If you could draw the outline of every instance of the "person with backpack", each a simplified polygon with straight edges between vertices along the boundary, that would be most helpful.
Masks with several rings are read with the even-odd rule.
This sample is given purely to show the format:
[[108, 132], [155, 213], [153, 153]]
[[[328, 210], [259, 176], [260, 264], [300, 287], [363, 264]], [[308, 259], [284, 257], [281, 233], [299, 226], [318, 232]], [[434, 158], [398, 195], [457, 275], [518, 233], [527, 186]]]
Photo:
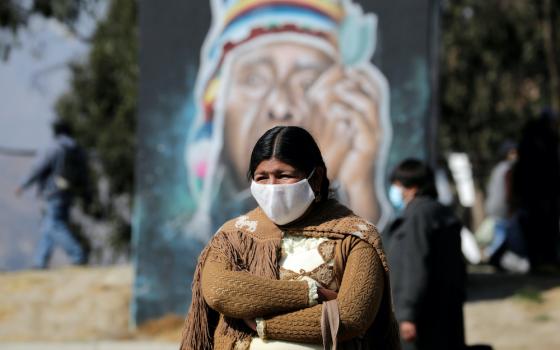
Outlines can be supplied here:
[[72, 129], [66, 122], [59, 120], [52, 124], [54, 136], [52, 143], [37, 157], [29, 173], [25, 176], [16, 190], [16, 195], [20, 196], [24, 191], [33, 185], [37, 186], [39, 196], [45, 201], [45, 208], [40, 230], [41, 235], [33, 264], [34, 268], [43, 269], [47, 268], [51, 254], [55, 246], [60, 246], [68, 255], [72, 263], [76, 265], [84, 265], [87, 260], [86, 250], [69, 227], [69, 211], [76, 196], [85, 194], [88, 181], [88, 169], [86, 152], [78, 144], [72, 136]]

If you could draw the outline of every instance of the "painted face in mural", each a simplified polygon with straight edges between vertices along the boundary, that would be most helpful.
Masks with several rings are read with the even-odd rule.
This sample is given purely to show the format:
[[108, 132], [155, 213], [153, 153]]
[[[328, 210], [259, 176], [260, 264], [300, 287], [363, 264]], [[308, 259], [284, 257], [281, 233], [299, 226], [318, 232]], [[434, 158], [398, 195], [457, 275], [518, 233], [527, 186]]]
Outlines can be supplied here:
[[[375, 44], [375, 18], [373, 14], [364, 14], [360, 7], [347, 0], [308, 0], [304, 6], [297, 1], [277, 12], [270, 1], [256, 0], [241, 2], [231, 1], [214, 6], [215, 13], [227, 23], [215, 22], [216, 28], [211, 29], [203, 56], [214, 57], [204, 62], [197, 82], [201, 100], [200, 128], [201, 140], [187, 146], [190, 153], [188, 160], [191, 171], [198, 174], [195, 191], [200, 191], [203, 210], [209, 210], [212, 192], [227, 193], [222, 201], [229, 204], [228, 197], [241, 201], [245, 197], [238, 195], [248, 188], [246, 175], [251, 149], [261, 134], [276, 125], [294, 125], [306, 128], [316, 139], [322, 151], [334, 189], [339, 199], [360, 215], [379, 224], [382, 217], [388, 218], [388, 203], [382, 193], [385, 160], [391, 133], [388, 117], [388, 86], [383, 74], [370, 62]], [[252, 16], [253, 9], [261, 11], [259, 16]]]
[[333, 64], [332, 59], [316, 49], [292, 43], [277, 43], [264, 45], [253, 50], [245, 50], [234, 58], [231, 68], [230, 85], [226, 90], [225, 150], [235, 170], [234, 175], [241, 186], [246, 184], [246, 171], [251, 149], [259, 137], [267, 130], [277, 125], [296, 125], [304, 127], [309, 126], [311, 102], [306, 95], [322, 73]]
[[279, 42], [266, 44], [242, 51], [232, 59], [230, 84], [225, 90], [225, 120], [224, 149], [234, 169], [234, 175], [241, 187], [246, 183], [245, 174], [250, 155], [250, 150], [260, 135], [275, 125], [297, 125], [307, 129], [314, 135], [323, 151], [330, 178], [338, 182], [340, 194], [350, 206], [354, 207], [359, 214], [374, 220], [378, 217], [373, 178], [374, 166], [378, 145], [381, 141], [378, 107], [379, 86], [359, 69], [344, 69], [331, 57], [317, 48], [291, 42]]

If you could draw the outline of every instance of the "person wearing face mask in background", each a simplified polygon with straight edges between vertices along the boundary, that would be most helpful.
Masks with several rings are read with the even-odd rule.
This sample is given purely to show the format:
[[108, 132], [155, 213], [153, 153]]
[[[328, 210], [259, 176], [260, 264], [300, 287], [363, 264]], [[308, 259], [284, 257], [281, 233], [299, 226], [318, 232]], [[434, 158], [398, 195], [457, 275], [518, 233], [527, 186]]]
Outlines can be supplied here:
[[248, 176], [251, 181], [251, 192], [258, 204], [257, 208], [226, 223], [221, 227], [201, 254], [193, 280], [191, 304], [184, 327], [181, 349], [328, 349], [337, 344], [343, 349], [400, 349], [397, 324], [393, 313], [387, 262], [376, 227], [330, 197], [327, 170], [320, 151], [312, 136], [303, 128], [292, 126], [277, 126], [267, 131], [257, 142], [251, 154]]
[[438, 202], [434, 176], [432, 170], [419, 160], [405, 159], [394, 169], [390, 178], [391, 183], [389, 197], [399, 216], [386, 229], [383, 236], [391, 270], [391, 281], [397, 320], [399, 324], [402, 346], [406, 350], [459, 350], [465, 348], [464, 334], [463, 303], [465, 299], [465, 289], [466, 269], [461, 250], [461, 240], [460, 233], [462, 225], [452, 211]]

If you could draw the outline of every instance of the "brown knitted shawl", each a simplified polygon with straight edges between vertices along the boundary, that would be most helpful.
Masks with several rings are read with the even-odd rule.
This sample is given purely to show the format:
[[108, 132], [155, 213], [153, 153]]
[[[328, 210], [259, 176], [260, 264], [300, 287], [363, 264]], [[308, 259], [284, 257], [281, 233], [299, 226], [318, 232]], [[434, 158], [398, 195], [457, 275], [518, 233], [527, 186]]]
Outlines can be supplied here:
[[[379, 256], [385, 271], [385, 289], [382, 304], [375, 320], [368, 333], [378, 338], [375, 342], [382, 346], [375, 349], [398, 349], [398, 328], [393, 314], [389, 282], [387, 260], [383, 250], [380, 237], [374, 225], [355, 215], [346, 207], [333, 199], [317, 205], [308, 215], [294, 223], [280, 227], [271, 222], [259, 207], [236, 219], [229, 221], [220, 228], [200, 255], [193, 278], [191, 305], [185, 321], [182, 337], [181, 350], [214, 350], [214, 336], [219, 335], [223, 338], [229, 339], [228, 343], [232, 345], [242, 343], [249, 344], [253, 335], [241, 320], [226, 317], [219, 323], [219, 314], [208, 306], [203, 297], [201, 287], [202, 268], [211, 248], [220, 251], [222, 256], [227, 256], [231, 264], [236, 270], [249, 272], [257, 276], [279, 279], [279, 270], [280, 248], [283, 232], [291, 232], [310, 237], [324, 237], [334, 239], [342, 239], [350, 235], [359, 237], [372, 245]], [[335, 260], [335, 272], [341, 270], [336, 277], [341, 280], [345, 262]]]

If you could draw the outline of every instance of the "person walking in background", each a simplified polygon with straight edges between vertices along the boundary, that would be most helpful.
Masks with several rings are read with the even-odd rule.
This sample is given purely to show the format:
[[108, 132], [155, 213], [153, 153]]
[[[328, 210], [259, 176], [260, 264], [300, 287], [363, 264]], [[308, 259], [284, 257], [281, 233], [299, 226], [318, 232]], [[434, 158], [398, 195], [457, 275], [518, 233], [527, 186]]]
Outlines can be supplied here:
[[513, 185], [514, 205], [518, 208], [520, 225], [527, 247], [527, 251], [532, 271], [542, 271], [554, 266], [558, 267], [559, 225], [560, 165], [558, 135], [558, 114], [548, 108], [541, 112], [540, 118], [529, 121], [524, 128], [518, 150], [519, 156], [513, 170]]
[[514, 142], [507, 140], [502, 145], [500, 148], [500, 160], [497, 165], [493, 168], [490, 177], [487, 187], [487, 198], [485, 204], [486, 214], [498, 219], [507, 217], [508, 213], [508, 202], [510, 194], [510, 190], [509, 181], [510, 171], [517, 158], [517, 148]]
[[38, 246], [33, 267], [43, 269], [47, 267], [52, 251], [56, 245], [62, 247], [69, 256], [72, 263], [79, 265], [86, 263], [87, 256], [84, 248], [69, 228], [69, 210], [77, 193], [87, 196], [87, 191], [83, 191], [88, 182], [87, 177], [87, 159], [84, 151], [77, 143], [72, 136], [72, 131], [69, 125], [62, 121], [56, 121], [53, 125], [54, 139], [44, 152], [37, 157], [30, 171], [16, 190], [16, 195], [20, 196], [24, 191], [33, 185], [37, 185], [39, 195], [46, 203], [40, 230], [41, 235]]
[[465, 298], [466, 267], [461, 252], [461, 240], [460, 233], [462, 225], [451, 210], [438, 202], [433, 172], [428, 166], [416, 159], [407, 159], [398, 165], [392, 173], [389, 197], [394, 207], [399, 211], [399, 215], [385, 231], [383, 236], [391, 270], [390, 278], [393, 289], [396, 316], [399, 324], [403, 349], [434, 350], [456, 350], [465, 348], [464, 335], [463, 305]]
[[484, 254], [491, 263], [510, 272], [527, 273], [529, 268], [529, 263], [526, 257], [526, 251], [524, 241], [519, 226], [516, 213], [512, 207], [512, 169], [517, 159], [517, 147], [515, 143], [509, 140], [504, 142], [500, 148], [500, 161], [493, 169], [487, 187], [487, 198], [485, 204], [486, 214], [494, 223], [494, 227], [492, 239], [489, 245], [485, 249]]

